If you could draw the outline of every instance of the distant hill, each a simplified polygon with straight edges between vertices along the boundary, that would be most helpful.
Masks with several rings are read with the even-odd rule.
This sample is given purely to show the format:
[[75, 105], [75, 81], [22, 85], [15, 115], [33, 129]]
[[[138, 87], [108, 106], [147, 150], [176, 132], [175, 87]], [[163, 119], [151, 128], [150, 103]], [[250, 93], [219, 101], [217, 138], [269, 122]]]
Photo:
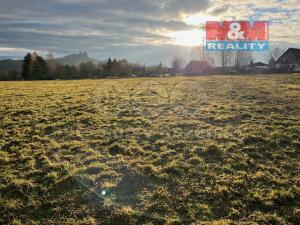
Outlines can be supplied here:
[[17, 60], [7, 59], [3, 59], [5, 60], [0, 60], [0, 71], [7, 71], [13, 69], [17, 69], [15, 70], [21, 71], [22, 65], [22, 60]]
[[[60, 58], [53, 59], [51, 60], [64, 65], [72, 65], [76, 66], [82, 63], [90, 62], [91, 61], [95, 63], [99, 63], [100, 61], [90, 58], [86, 52], [79, 52], [78, 54], [74, 54], [68, 55], [64, 57]], [[3, 59], [5, 60], [0, 60], [0, 71], [6, 71], [14, 69], [21, 71], [22, 67], [22, 60], [17, 60], [7, 59]]]
[[52, 59], [56, 62], [66, 65], [73, 65], [75, 66], [81, 64], [79, 63], [83, 63], [90, 62], [91, 61], [95, 63], [99, 63], [99, 61], [94, 59], [90, 58], [86, 52], [80, 52], [77, 54], [73, 54], [66, 56], [62, 58], [60, 58]]

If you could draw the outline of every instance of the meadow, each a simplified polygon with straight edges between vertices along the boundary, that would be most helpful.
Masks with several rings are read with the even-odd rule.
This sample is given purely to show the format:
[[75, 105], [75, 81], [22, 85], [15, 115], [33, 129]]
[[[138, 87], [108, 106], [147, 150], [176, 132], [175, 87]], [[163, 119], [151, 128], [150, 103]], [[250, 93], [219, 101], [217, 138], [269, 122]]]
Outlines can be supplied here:
[[164, 224], [300, 224], [300, 75], [278, 75], [180, 77], [60, 81], [0, 82], [0, 224], [110, 224], [114, 225], [133, 224], [157, 225]]

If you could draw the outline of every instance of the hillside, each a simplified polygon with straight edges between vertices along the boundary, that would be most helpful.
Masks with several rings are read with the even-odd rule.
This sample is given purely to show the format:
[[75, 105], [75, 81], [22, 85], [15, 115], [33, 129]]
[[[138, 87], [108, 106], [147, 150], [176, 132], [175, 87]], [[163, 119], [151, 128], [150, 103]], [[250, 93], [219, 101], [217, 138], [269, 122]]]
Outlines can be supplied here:
[[[95, 63], [96, 63], [100, 62], [94, 59], [90, 58], [86, 52], [79, 52], [81, 53], [68, 55], [67, 56], [60, 58], [52, 59], [54, 60], [51, 60], [64, 65], [72, 65], [76, 66], [80, 64], [81, 63], [85, 63], [91, 61]], [[0, 60], [0, 71], [6, 71], [14, 69], [21, 71], [22, 65], [22, 60], [17, 60], [7, 59], [3, 59], [5, 60]]]
[[6, 71], [14, 69], [20, 71], [21, 71], [22, 65], [22, 60], [17, 60], [7, 59], [3, 59], [5, 60], [0, 60], [0, 71]]
[[81, 53], [68, 55], [67, 56], [60, 58], [54, 59], [55, 62], [65, 65], [73, 65], [75, 66], [81, 64], [79, 63], [84, 63], [92, 61], [96, 63], [100, 61], [98, 61], [94, 59], [90, 58], [86, 52], [79, 52]]

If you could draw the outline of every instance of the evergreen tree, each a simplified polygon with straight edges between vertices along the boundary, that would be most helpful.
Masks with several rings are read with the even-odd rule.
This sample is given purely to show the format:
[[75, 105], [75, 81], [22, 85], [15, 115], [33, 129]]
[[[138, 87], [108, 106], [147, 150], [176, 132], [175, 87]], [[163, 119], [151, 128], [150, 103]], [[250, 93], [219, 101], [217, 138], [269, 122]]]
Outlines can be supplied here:
[[30, 79], [35, 80], [40, 80], [47, 79], [48, 77], [48, 68], [47, 63], [42, 57], [37, 55], [31, 64], [30, 71]]
[[23, 62], [22, 71], [21, 75], [22, 79], [27, 80], [30, 78], [30, 68], [32, 61], [32, 57], [30, 53], [28, 53], [24, 58]]
[[48, 73], [49, 71], [47, 63], [45, 59], [41, 57], [38, 57], [39, 62], [41, 70], [41, 75], [43, 78], [41, 79], [48, 79]]
[[107, 73], [111, 73], [112, 71], [113, 63], [110, 57], [107, 61], [105, 68], [105, 72]]
[[110, 71], [114, 74], [112, 75], [116, 75], [119, 74], [120, 70], [119, 72], [119, 64], [117, 60], [115, 58], [112, 62], [112, 71]]

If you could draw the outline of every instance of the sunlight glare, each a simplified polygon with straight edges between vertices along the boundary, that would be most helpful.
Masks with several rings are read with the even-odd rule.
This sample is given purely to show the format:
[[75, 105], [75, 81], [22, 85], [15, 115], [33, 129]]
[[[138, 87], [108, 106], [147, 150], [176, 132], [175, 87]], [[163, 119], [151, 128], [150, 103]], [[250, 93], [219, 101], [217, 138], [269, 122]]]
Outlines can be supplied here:
[[194, 30], [181, 31], [173, 32], [169, 35], [172, 39], [172, 44], [176, 45], [192, 47], [192, 46], [196, 46], [203, 45], [204, 31], [200, 29], [192, 29]]
[[204, 40], [205, 36], [205, 25], [206, 21], [213, 21], [218, 20], [218, 18], [214, 16], [206, 15], [202, 13], [198, 13], [196, 14], [192, 14], [194, 15], [188, 14], [182, 15], [183, 22], [187, 24], [188, 25], [196, 27], [196, 28], [190, 30], [171, 32], [168, 36], [172, 38], [172, 44], [177, 45], [190, 47], [203, 45]]
[[196, 13], [198, 14], [189, 15], [185, 15], [183, 16], [183, 20], [186, 24], [196, 26], [204, 26], [207, 20], [208, 21], [218, 21], [219, 19], [218, 17], [214, 16], [206, 15], [202, 13]]

